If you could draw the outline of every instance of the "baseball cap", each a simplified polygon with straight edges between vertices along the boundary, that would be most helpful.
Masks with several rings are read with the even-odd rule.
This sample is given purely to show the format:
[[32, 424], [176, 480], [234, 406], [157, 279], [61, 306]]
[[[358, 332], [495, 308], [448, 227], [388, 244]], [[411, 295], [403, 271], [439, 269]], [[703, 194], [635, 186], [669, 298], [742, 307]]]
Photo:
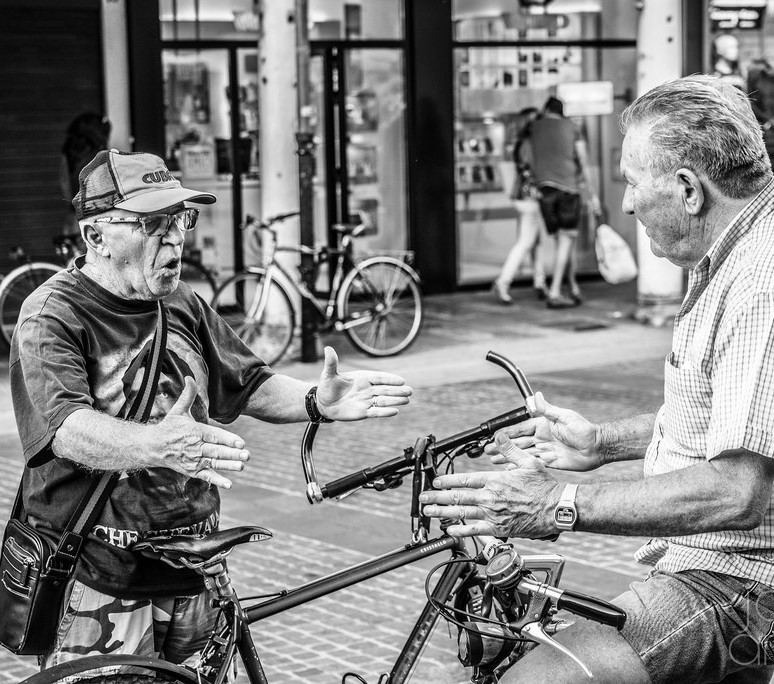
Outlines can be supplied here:
[[127, 153], [112, 149], [100, 151], [79, 173], [79, 189], [72, 201], [78, 221], [113, 208], [119, 208], [140, 213], [158, 212], [184, 201], [207, 204], [217, 202], [214, 194], [184, 188], [170, 172], [161, 158], [149, 153]]

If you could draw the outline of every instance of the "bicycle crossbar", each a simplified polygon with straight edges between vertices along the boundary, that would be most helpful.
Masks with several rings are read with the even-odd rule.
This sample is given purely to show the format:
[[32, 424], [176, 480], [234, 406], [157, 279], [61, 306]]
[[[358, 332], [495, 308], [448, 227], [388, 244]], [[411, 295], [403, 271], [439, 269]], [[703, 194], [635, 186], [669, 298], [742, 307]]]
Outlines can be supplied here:
[[415, 562], [423, 558], [461, 547], [461, 541], [447, 535], [416, 545], [410, 545], [390, 552], [381, 556], [347, 568], [290, 590], [282, 595], [255, 606], [245, 608], [245, 613], [250, 623], [275, 615], [289, 609], [354, 585], [371, 578]]

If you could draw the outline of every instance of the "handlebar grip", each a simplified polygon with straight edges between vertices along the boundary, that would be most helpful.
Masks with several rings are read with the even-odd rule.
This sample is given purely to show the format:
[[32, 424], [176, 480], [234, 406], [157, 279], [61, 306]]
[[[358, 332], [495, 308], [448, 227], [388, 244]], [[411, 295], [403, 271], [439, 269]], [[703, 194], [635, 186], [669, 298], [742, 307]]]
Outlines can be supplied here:
[[501, 429], [524, 421], [530, 418], [530, 415], [526, 409], [522, 407], [519, 408], [496, 417], [484, 423], [485, 424], [490, 435], [494, 435], [494, 433]]
[[383, 476], [392, 474], [408, 465], [411, 459], [411, 451], [407, 454], [383, 463], [372, 468], [366, 468], [360, 471], [354, 472], [332, 481], [321, 487], [322, 498], [333, 498], [369, 483]]
[[598, 622], [612, 626], [619, 630], [623, 628], [627, 617], [625, 612], [616, 606], [606, 601], [577, 592], [565, 590], [557, 600], [557, 608], [565, 609], [578, 615]]

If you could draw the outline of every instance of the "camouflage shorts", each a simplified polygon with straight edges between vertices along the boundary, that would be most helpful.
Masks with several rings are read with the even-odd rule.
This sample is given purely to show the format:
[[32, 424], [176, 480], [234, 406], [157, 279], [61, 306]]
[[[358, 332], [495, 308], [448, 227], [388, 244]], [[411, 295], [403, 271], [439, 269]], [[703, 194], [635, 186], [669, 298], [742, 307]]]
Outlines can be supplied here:
[[181, 663], [203, 648], [215, 624], [218, 611], [211, 607], [207, 591], [195, 596], [168, 597], [136, 600], [115, 598], [92, 589], [72, 578], [65, 594], [64, 608], [55, 643], [51, 651], [39, 659], [42, 669], [64, 662], [92, 655], [109, 654], [129, 654], [156, 657], [175, 663]]

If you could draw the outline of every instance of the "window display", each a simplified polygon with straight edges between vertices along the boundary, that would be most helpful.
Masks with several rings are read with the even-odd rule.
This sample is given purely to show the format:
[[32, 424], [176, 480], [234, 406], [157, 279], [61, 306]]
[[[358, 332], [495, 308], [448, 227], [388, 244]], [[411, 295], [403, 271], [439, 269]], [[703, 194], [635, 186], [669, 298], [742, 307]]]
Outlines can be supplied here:
[[[458, 225], [459, 277], [460, 284], [491, 281], [498, 275], [503, 256], [518, 239], [521, 218], [510, 194], [514, 170], [513, 153], [519, 112], [531, 109], [541, 111], [548, 98], [563, 92], [570, 100], [567, 111], [585, 136], [591, 159], [591, 169], [606, 205], [620, 204], [621, 189], [612, 166], [613, 156], [602, 149], [616, 149], [621, 143], [615, 113], [628, 103], [629, 84], [635, 82], [635, 49], [609, 49], [602, 58], [605, 47], [600, 35], [605, 31], [613, 31], [615, 22], [626, 31], [634, 32], [634, 17], [622, 18], [623, 13], [602, 2], [585, 3], [582, 7], [558, 0], [550, 5], [550, 11], [538, 13], [503, 5], [502, 14], [478, 15], [476, 3], [457, 0], [458, 15], [455, 24], [455, 175]], [[596, 271], [590, 220], [585, 214], [577, 244], [579, 270]], [[553, 258], [553, 240], [547, 240], [547, 249], [542, 250], [549, 272]], [[532, 267], [529, 263], [518, 275], [528, 277]], [[588, 47], [588, 41], [600, 41], [597, 47]]]

